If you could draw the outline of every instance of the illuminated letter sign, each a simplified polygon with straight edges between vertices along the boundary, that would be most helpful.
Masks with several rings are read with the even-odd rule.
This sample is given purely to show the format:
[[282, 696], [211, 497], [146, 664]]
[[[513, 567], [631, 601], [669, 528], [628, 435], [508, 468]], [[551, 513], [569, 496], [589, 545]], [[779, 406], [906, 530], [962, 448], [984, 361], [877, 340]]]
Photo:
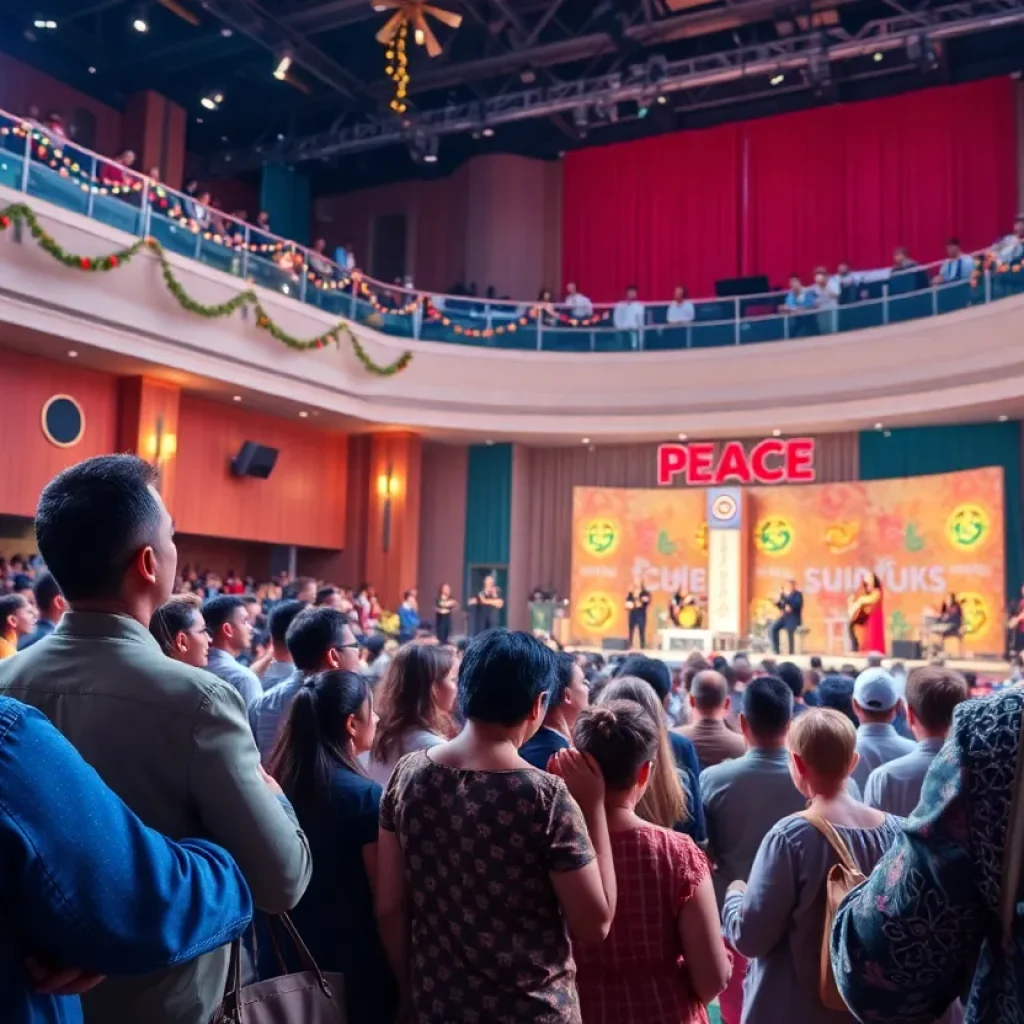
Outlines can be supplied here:
[[721, 486], [727, 484], [773, 484], [814, 482], [816, 476], [814, 464], [815, 442], [813, 438], [770, 438], [757, 442], [747, 449], [741, 441], [731, 441], [725, 444], [719, 458], [715, 459], [715, 445], [710, 442], [683, 444], [662, 444], [658, 450], [658, 486], [670, 486], [680, 474], [688, 486]]

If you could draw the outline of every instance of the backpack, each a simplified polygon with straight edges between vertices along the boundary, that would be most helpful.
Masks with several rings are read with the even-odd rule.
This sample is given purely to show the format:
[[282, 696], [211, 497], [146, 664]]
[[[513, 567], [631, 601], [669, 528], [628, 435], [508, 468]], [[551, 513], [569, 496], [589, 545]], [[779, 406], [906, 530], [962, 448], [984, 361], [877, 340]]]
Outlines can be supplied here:
[[824, 1007], [831, 1010], [848, 1010], [837, 986], [831, 964], [830, 945], [833, 923], [839, 907], [843, 900], [850, 891], [865, 880], [841, 836], [832, 824], [820, 816], [808, 811], [800, 814], [824, 836], [840, 861], [831, 867], [826, 878], [826, 900], [821, 947], [819, 974], [819, 994]]

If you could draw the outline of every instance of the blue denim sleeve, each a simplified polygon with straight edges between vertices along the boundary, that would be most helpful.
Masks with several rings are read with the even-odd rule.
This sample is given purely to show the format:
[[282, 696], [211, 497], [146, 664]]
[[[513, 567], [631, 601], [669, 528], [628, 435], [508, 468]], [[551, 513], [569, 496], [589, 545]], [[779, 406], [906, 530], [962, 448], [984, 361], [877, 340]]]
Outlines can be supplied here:
[[74, 965], [99, 974], [145, 973], [199, 956], [241, 935], [251, 918], [252, 902], [246, 882], [232, 858], [218, 846], [199, 840], [173, 842], [143, 824], [41, 713], [12, 700], [0, 699], [0, 893], [7, 912], [14, 917], [25, 951], [58, 965]]

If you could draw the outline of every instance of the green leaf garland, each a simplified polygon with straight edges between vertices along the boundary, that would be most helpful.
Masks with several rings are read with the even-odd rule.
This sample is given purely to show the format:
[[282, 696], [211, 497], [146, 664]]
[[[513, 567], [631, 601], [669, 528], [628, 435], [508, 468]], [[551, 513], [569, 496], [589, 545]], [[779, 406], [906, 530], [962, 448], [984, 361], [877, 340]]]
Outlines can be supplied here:
[[163, 279], [168, 291], [185, 311], [207, 319], [214, 319], [227, 317], [244, 308], [253, 308], [257, 326], [276, 340], [294, 350], [305, 351], [322, 348], [332, 342], [339, 346], [343, 337], [347, 339], [357, 359], [366, 371], [376, 376], [389, 377], [405, 370], [412, 361], [412, 352], [406, 351], [390, 364], [382, 365], [374, 362], [346, 321], [340, 320], [327, 331], [311, 339], [300, 339], [283, 330], [266, 311], [255, 291], [250, 289], [237, 293], [225, 302], [209, 305], [198, 302], [190, 296], [176, 276], [165, 251], [160, 243], [152, 237], [138, 240], [128, 247], [102, 257], [85, 257], [67, 252], [40, 224], [33, 210], [25, 204], [12, 204], [0, 211], [0, 231], [5, 231], [13, 225], [24, 225], [40, 248], [66, 267], [89, 272], [106, 272], [124, 265], [145, 248], [153, 253], [159, 262]]

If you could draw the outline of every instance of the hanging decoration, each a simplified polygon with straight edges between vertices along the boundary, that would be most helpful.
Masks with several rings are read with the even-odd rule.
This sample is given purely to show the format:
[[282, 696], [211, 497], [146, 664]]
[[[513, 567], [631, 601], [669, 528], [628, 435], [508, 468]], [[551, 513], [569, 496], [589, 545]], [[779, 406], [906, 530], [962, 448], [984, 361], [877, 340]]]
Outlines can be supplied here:
[[462, 24], [462, 16], [427, 3], [423, 0], [376, 0], [375, 9], [396, 11], [376, 35], [377, 40], [386, 47], [386, 73], [395, 86], [395, 93], [390, 105], [392, 110], [400, 115], [406, 112], [409, 81], [407, 44], [410, 30], [417, 45], [424, 46], [429, 56], [433, 59], [442, 53], [442, 47], [427, 19], [428, 15], [452, 29], [456, 29]]
[[392, 376], [406, 369], [412, 360], [412, 352], [406, 351], [390, 364], [382, 365], [374, 362], [346, 321], [341, 320], [324, 332], [312, 338], [299, 338], [290, 334], [278, 325], [268, 313], [254, 289], [245, 290], [218, 304], [203, 304], [192, 298], [178, 279], [162, 246], [152, 237], [137, 240], [132, 245], [103, 256], [88, 257], [68, 252], [43, 228], [31, 208], [23, 204], [14, 204], [0, 210], [0, 233], [15, 227], [25, 227], [39, 248], [66, 267], [92, 273], [107, 272], [124, 266], [146, 248], [157, 257], [166, 289], [185, 311], [205, 319], [225, 318], [246, 307], [253, 310], [257, 327], [291, 349], [302, 351], [321, 349], [330, 344], [340, 346], [342, 338], [348, 341], [356, 358], [366, 371], [376, 376]]

